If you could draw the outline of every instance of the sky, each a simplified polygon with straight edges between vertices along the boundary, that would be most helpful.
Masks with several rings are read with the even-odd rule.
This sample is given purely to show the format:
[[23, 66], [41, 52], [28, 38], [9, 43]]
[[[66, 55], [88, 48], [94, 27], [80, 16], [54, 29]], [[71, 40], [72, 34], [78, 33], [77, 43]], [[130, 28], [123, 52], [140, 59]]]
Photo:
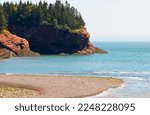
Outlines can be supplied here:
[[[149, 41], [150, 43], [150, 0], [67, 0], [70, 4], [75, 7], [81, 12], [82, 16], [85, 21], [88, 32], [91, 34], [91, 40], [96, 41]], [[44, 0], [47, 1], [53, 3], [55, 0]], [[32, 0], [30, 1], [35, 2], [40, 1], [38, 0]], [[4, 1], [8, 1], [6, 0], [0, 0], [1, 4]], [[14, 2], [20, 0], [11, 0]], [[62, 0], [60, 1], [65, 2], [66, 0]], [[21, 1], [25, 1], [27, 0], [23, 0]], [[41, 1], [45, 1], [43, 0], [41, 0]]]

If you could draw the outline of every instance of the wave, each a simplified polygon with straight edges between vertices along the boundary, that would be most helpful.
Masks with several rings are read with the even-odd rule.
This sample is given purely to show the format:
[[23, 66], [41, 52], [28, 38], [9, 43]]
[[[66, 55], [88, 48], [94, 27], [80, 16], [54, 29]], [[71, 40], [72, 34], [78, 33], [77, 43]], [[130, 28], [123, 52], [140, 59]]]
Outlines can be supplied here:
[[116, 88], [111, 88], [105, 91], [104, 91], [101, 93], [94, 96], [91, 96], [91, 98], [100, 98], [105, 97], [106, 99], [106, 97], [110, 98], [114, 97], [112, 93], [112, 92], [116, 90], [120, 90], [124, 88], [125, 87], [125, 83], [122, 84], [122, 85]]
[[[131, 75], [150, 75], [150, 72], [131, 72], [117, 71], [107, 71], [93, 72], [73, 72], [67, 71], [65, 72], [56, 72], [42, 73], [14, 73], [16, 72], [12, 73], [0, 73], [0, 74], [11, 75], [16, 74], [27, 75], [25, 74], [30, 75], [57, 75], [55, 76], [60, 75], [64, 75], [62, 76], [71, 75], [71, 76], [76, 75], [84, 76], [91, 75], [99, 75], [106, 76], [123, 75], [125, 76], [128, 75], [126, 76]], [[133, 79], [137, 79], [135, 77], [137, 76], [133, 76], [135, 78]], [[131, 78], [133, 77], [131, 76], [130, 76]]]
[[150, 72], [120, 72], [118, 73], [129, 74], [145, 74], [149, 75], [150, 73]]
[[13, 73], [0, 73], [0, 75], [16, 75]]
[[100, 74], [104, 73], [115, 74], [117, 73], [122, 74], [150, 74], [150, 72], [125, 72], [121, 71], [123, 72], [119, 71], [113, 71], [115, 72], [111, 71], [113, 72], [107, 71], [104, 71], [100, 72], [92, 72], [90, 73], [96, 74]]
[[142, 82], [143, 86], [148, 87], [150, 87], [150, 84], [148, 80], [144, 78], [138, 77], [127, 77], [130, 79], [138, 81], [142, 81], [140, 83]]
[[150, 72], [130, 72], [116, 71], [102, 71], [98, 72], [64, 72], [52, 73], [52, 72], [47, 74], [52, 75], [69, 75], [74, 76], [72, 75], [86, 76], [90, 76], [88, 75], [95, 76], [99, 76], [97, 75], [104, 76], [121, 76], [119, 75], [124, 76], [129, 76], [133, 77], [131, 76], [136, 77], [136, 75], [150, 75]]
[[127, 77], [130, 79], [142, 81], [145, 81], [145, 79], [140, 77]]

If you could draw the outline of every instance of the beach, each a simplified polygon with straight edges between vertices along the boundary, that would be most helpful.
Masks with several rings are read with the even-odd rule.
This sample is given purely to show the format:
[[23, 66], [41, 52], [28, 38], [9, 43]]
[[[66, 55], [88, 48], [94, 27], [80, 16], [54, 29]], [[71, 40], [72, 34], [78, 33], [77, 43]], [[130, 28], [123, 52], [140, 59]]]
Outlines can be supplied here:
[[110, 78], [98, 77], [82, 77], [76, 76], [78, 77], [68, 76], [55, 76], [37, 75], [0, 75], [0, 97], [3, 98], [29, 98], [27, 97], [34, 98], [76, 98], [93, 96], [98, 94], [102, 92], [111, 88], [115, 88], [120, 86], [123, 82], [122, 80], [114, 78], [108, 77]]

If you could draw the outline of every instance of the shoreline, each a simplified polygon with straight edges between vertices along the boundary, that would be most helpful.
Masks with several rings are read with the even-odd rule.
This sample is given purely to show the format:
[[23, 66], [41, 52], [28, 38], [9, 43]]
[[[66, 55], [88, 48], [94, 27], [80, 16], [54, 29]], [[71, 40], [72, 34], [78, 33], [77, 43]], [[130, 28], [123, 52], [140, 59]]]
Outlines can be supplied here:
[[[5, 93], [8, 91], [9, 92], [9, 95], [7, 97], [3, 96], [5, 98], [9, 98], [18, 97], [16, 96], [17, 94], [19, 98], [33, 97], [31, 98], [77, 98], [94, 96], [103, 92], [111, 88], [116, 88], [120, 86], [123, 82], [121, 79], [112, 78], [108, 77], [91, 77], [69, 76], [58, 76], [38, 75], [6, 75], [0, 74], [0, 89], [1, 87], [1, 86], [10, 87], [6, 89], [7, 91], [2, 91]], [[14, 91], [16, 90], [12, 90], [14, 88], [16, 88], [21, 89], [17, 92]], [[26, 95], [20, 96], [25, 89]], [[34, 95], [32, 97], [31, 94], [31, 90]], [[28, 91], [30, 92], [30, 96], [28, 96]], [[9, 88], [13, 88], [10, 90], [8, 90], [9, 89]], [[1, 92], [0, 90], [0, 93], [2, 96]], [[19, 92], [20, 94], [17, 93]], [[35, 94], [36, 91], [36, 96]]]
[[110, 92], [111, 92], [115, 90], [122, 89], [125, 85], [124, 81], [121, 85], [120, 83], [120, 86], [114, 88], [110, 88], [96, 95], [92, 96], [89, 97], [93, 98], [117, 98], [113, 96], [112, 96]]

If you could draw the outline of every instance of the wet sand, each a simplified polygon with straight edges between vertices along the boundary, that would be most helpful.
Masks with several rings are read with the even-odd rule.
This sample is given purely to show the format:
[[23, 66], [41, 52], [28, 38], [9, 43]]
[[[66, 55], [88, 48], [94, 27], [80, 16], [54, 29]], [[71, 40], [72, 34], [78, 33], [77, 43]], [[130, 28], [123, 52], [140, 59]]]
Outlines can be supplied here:
[[120, 86], [123, 82], [122, 80], [114, 78], [98, 77], [75, 77], [69, 76], [67, 77], [55, 76], [37, 75], [39, 76], [31, 75], [0, 75], [0, 97], [7, 98], [26, 98], [30, 97], [35, 98], [73, 98], [84, 97], [93, 96], [98, 94], [110, 88], [115, 88]]

